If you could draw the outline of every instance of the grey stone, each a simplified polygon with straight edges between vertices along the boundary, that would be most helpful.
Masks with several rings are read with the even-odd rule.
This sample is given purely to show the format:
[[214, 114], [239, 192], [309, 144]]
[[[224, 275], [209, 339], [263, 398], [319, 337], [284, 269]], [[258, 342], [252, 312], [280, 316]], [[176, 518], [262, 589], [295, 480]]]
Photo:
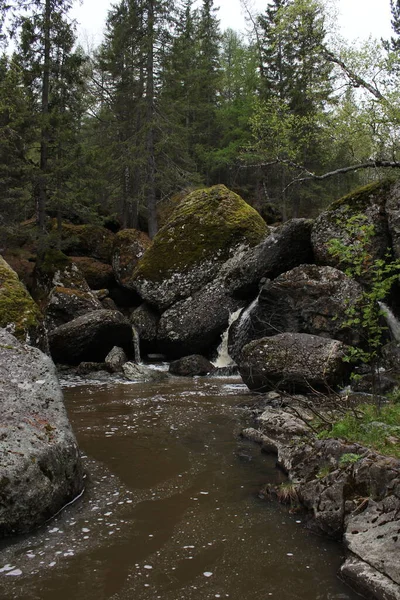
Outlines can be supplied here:
[[201, 355], [189, 355], [191, 356], [186, 356], [170, 363], [169, 372], [174, 375], [183, 376], [199, 376], [206, 375], [214, 370], [213, 364]]
[[349, 309], [356, 306], [363, 290], [360, 285], [340, 271], [331, 267], [320, 267], [312, 265], [301, 265], [264, 284], [256, 301], [242, 313], [230, 329], [228, 347], [230, 355], [236, 362], [240, 362], [240, 353], [243, 347], [252, 340], [285, 332], [298, 333], [305, 333], [342, 341], [350, 345], [362, 345], [363, 333], [361, 326], [344, 327]]
[[105, 363], [107, 367], [110, 371], [114, 373], [122, 371], [122, 366], [128, 361], [126, 354], [122, 348], [114, 346], [108, 354], [105, 359]]
[[285, 272], [290, 270], [299, 265], [313, 262], [313, 253], [311, 243], [311, 237], [312, 221], [305, 219], [293, 219], [275, 230], [262, 242], [245, 254], [239, 264], [233, 267], [225, 277], [225, 287], [229, 293], [241, 297], [248, 298], [255, 295], [258, 291], [260, 281], [264, 278], [272, 279]]
[[0, 537], [26, 532], [42, 524], [54, 515], [67, 503], [72, 500], [83, 491], [82, 469], [77, 444], [66, 414], [61, 391], [53, 362], [39, 350], [20, 343], [4, 330], [0, 330], [0, 391], [1, 405], [0, 444], [1, 463], [0, 480]]
[[291, 391], [310, 392], [314, 389], [328, 389], [334, 387], [346, 380], [346, 366], [343, 360], [347, 348], [342, 342], [305, 334], [284, 333], [271, 337], [259, 339], [249, 343], [243, 349], [238, 366], [243, 380], [250, 389], [261, 392], [277, 389]]
[[50, 333], [49, 338], [50, 351], [54, 360], [59, 363], [76, 365], [82, 362], [104, 362], [106, 356], [114, 346], [119, 346], [130, 352], [132, 339], [132, 327], [128, 320], [119, 312], [102, 309], [86, 314], [58, 327]]
[[126, 378], [131, 381], [142, 382], [156, 382], [163, 381], [168, 378], [168, 374], [164, 371], [145, 366], [146, 365], [130, 362], [126, 362], [122, 367], [123, 372]]

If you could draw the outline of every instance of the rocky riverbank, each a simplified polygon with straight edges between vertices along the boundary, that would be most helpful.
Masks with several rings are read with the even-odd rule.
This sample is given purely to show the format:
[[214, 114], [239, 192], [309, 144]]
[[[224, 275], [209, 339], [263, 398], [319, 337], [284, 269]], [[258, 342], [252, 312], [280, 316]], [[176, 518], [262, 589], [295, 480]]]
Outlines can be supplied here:
[[306, 424], [310, 416], [301, 399], [288, 395], [280, 399], [280, 407], [276, 406], [277, 394], [273, 393], [266, 397], [266, 404], [256, 417], [255, 427], [246, 429], [241, 433], [244, 437], [260, 444], [263, 450], [277, 455], [278, 464], [288, 474], [289, 483], [282, 486], [268, 486], [263, 492], [266, 497], [290, 503], [295, 510], [306, 511], [308, 526], [313, 530], [343, 541], [346, 551], [346, 559], [340, 570], [341, 577], [358, 592], [375, 600], [400, 600], [400, 460], [379, 454], [358, 444], [336, 439], [318, 439]]

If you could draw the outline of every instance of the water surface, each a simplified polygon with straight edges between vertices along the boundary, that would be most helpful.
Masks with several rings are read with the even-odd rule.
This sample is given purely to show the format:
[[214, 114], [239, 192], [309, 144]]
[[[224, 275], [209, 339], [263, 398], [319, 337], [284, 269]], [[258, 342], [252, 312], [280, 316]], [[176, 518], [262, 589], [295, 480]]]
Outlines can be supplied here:
[[205, 600], [217, 598], [236, 600], [265, 600], [272, 597], [281, 600], [354, 600], [358, 597], [337, 578], [336, 573], [342, 559], [340, 545], [305, 530], [299, 515], [289, 514], [286, 507], [259, 499], [258, 491], [264, 483], [284, 481], [272, 458], [260, 453], [259, 447], [237, 437], [250, 415], [245, 407], [256, 401], [239, 379], [197, 378], [177, 378], [160, 384], [93, 383], [66, 387], [64, 391], [68, 411], [81, 448], [88, 473], [85, 495], [35, 534], [4, 543], [0, 553], [0, 600]]

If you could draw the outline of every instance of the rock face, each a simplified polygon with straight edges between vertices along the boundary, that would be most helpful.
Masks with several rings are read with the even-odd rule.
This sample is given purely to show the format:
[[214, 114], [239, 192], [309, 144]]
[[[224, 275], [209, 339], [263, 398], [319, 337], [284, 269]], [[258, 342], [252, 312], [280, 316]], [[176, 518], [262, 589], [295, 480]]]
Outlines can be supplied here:
[[189, 376], [189, 377], [206, 375], [213, 371], [214, 367], [211, 362], [201, 355], [190, 355], [177, 360], [170, 363], [169, 372], [174, 375], [183, 376]]
[[71, 257], [71, 259], [77, 266], [84, 277], [90, 289], [95, 290], [108, 289], [116, 285], [112, 267], [111, 265], [101, 262], [93, 258], [82, 256], [83, 257], [76, 256]]
[[158, 326], [157, 339], [158, 351], [170, 357], [179, 357], [194, 353], [204, 353], [217, 344], [221, 334], [228, 325], [229, 315], [241, 307], [241, 301], [228, 296], [222, 286], [220, 279], [205, 286], [198, 292], [186, 299], [176, 303], [162, 314]]
[[47, 339], [44, 327], [43, 317], [39, 308], [20, 281], [17, 275], [0, 255], [0, 327], [6, 328], [20, 340], [46, 350], [47, 346]]
[[226, 288], [229, 293], [241, 297], [246, 298], [257, 295], [260, 281], [264, 278], [273, 278], [300, 265], [313, 262], [313, 253], [311, 243], [311, 232], [313, 221], [305, 219], [293, 219], [274, 231], [263, 241], [255, 247], [247, 252], [242, 261], [227, 274], [225, 281]]
[[[338, 239], [350, 246], [357, 243], [357, 234], [351, 236], [347, 229], [348, 220], [356, 215], [362, 214], [366, 217], [362, 224], [374, 226], [375, 235], [371, 239], [368, 250], [373, 260], [379, 258], [384, 258], [386, 251], [391, 246], [391, 242], [386, 212], [386, 202], [390, 195], [393, 184], [388, 181], [371, 184], [357, 190], [335, 202], [316, 219], [311, 236], [314, 253], [317, 264], [329, 265], [345, 269], [348, 265], [344, 263], [339, 264], [338, 259], [333, 257], [329, 251], [329, 242], [333, 239]], [[393, 213], [391, 227], [394, 230], [396, 218]], [[393, 199], [393, 204], [397, 203]]]
[[151, 244], [149, 237], [146, 234], [135, 229], [125, 229], [116, 234], [114, 242], [112, 264], [114, 274], [116, 279], [121, 286], [128, 284], [129, 289], [129, 282], [138, 263]]
[[160, 230], [141, 260], [130, 281], [124, 284], [134, 289], [142, 298], [162, 311], [173, 304], [192, 295], [214, 279], [222, 264], [237, 252], [239, 248], [248, 249], [258, 244], [267, 235], [267, 226], [258, 213], [238, 196], [221, 184], [208, 189], [204, 189], [193, 192], [180, 202], [165, 225]]
[[359, 345], [362, 340], [362, 329], [342, 327], [348, 318], [347, 313], [348, 309], [355, 306], [362, 292], [360, 285], [340, 271], [331, 267], [319, 267], [312, 265], [302, 265], [264, 284], [257, 301], [234, 322], [229, 333], [229, 353], [236, 362], [240, 361], [240, 353], [243, 347], [252, 340], [274, 335], [279, 332], [306, 333], [339, 340], [350, 345]]
[[50, 352], [55, 362], [66, 364], [76, 365], [82, 362], [102, 362], [113, 347], [118, 346], [129, 352], [131, 348], [132, 336], [132, 328], [128, 320], [118, 311], [98, 310], [86, 314], [58, 327], [50, 333], [49, 338]]
[[284, 333], [272, 337], [264, 338], [251, 342], [243, 348], [239, 364], [239, 370], [244, 382], [250, 389], [261, 392], [276, 389], [295, 391], [309, 391], [313, 388], [318, 389], [332, 388], [343, 382], [345, 375], [345, 364], [342, 359], [346, 351], [346, 346], [341, 342], [306, 334]]
[[20, 343], [4, 330], [0, 330], [0, 393], [1, 403], [0, 446], [1, 460], [0, 483], [0, 537], [23, 533], [42, 524], [78, 495], [83, 489], [82, 471], [77, 444], [66, 415], [62, 396], [54, 366], [50, 358], [37, 349]]

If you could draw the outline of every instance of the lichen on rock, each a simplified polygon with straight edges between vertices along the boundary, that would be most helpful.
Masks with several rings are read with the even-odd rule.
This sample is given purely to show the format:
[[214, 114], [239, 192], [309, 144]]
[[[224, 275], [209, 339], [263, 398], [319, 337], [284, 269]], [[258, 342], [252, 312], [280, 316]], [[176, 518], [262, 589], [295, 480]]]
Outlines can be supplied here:
[[256, 245], [267, 235], [268, 227], [258, 213], [239, 196], [221, 184], [210, 188], [197, 190], [188, 195], [176, 208], [165, 225], [161, 228], [135, 270], [129, 285], [139, 293], [141, 297], [161, 309], [165, 309], [174, 302], [187, 297], [214, 278], [222, 264], [234, 254], [241, 246], [247, 249]]

